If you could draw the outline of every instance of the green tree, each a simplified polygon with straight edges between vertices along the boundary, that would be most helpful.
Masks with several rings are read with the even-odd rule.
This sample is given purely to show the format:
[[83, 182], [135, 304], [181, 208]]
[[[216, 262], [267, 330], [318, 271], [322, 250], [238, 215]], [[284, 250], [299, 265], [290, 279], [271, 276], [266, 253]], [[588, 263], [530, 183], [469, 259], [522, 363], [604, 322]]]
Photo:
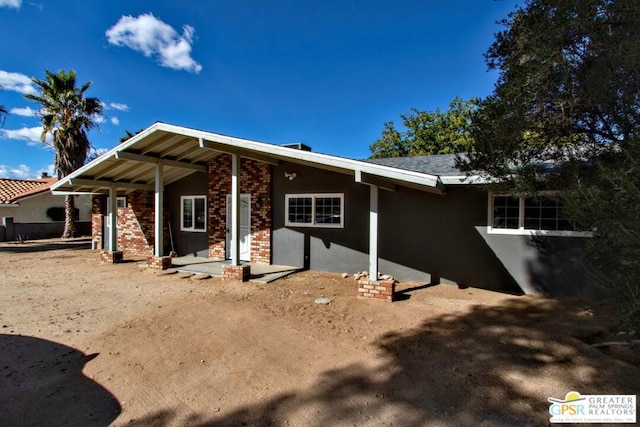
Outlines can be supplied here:
[[[102, 105], [97, 98], [85, 97], [85, 93], [93, 82], [89, 81], [80, 87], [76, 87], [76, 74], [74, 70], [67, 71], [61, 70], [56, 73], [45, 70], [46, 80], [32, 79], [38, 90], [38, 94], [29, 94], [25, 95], [28, 99], [38, 102], [41, 108], [40, 118], [43, 128], [41, 138], [44, 143], [47, 134], [52, 133], [52, 145], [55, 151], [54, 167], [59, 178], [63, 178], [84, 165], [91, 145], [88, 138], [87, 131], [96, 126], [94, 117], [102, 112]], [[74, 215], [75, 209], [74, 196], [65, 196], [65, 225], [63, 234], [65, 238], [72, 237], [77, 234]]]
[[640, 148], [640, 4], [637, 0], [528, 0], [502, 21], [505, 29], [499, 33], [485, 56], [489, 67], [500, 72], [494, 92], [480, 103], [471, 128], [474, 143], [468, 161], [459, 160], [459, 165], [468, 171], [476, 171], [501, 181], [516, 191], [535, 191], [543, 186], [564, 189], [561, 193], [571, 218], [582, 228], [594, 231], [594, 238], [589, 240], [588, 261], [584, 264], [625, 306], [627, 319], [640, 320]]
[[410, 113], [402, 115], [404, 131], [398, 131], [394, 126], [393, 122], [386, 122], [381, 138], [373, 143], [370, 148], [372, 158], [399, 157], [428, 155], [450, 153], [460, 153], [468, 151], [472, 141], [470, 131], [471, 118], [477, 106], [477, 99], [465, 100], [456, 97], [450, 104], [448, 110], [442, 112], [438, 109], [433, 112], [428, 112], [412, 109]]
[[121, 143], [125, 142], [131, 138], [144, 130], [145, 129], [141, 129], [134, 133], [133, 133], [127, 130], [125, 130], [125, 135], [124, 135], [120, 138], [119, 139], [119, 143]]

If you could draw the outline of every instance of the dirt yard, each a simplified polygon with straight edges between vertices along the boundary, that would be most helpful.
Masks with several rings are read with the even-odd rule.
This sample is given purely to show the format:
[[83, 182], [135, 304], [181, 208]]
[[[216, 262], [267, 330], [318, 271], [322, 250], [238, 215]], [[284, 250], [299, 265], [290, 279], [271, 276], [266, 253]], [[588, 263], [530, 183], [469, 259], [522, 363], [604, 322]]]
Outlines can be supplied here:
[[[614, 328], [603, 306], [574, 301], [515, 296], [456, 286], [401, 283], [402, 299], [392, 304], [356, 298], [357, 282], [337, 275], [309, 271], [266, 285], [209, 279], [200, 281], [160, 275], [139, 268], [137, 262], [101, 266], [96, 253], [86, 249], [87, 241], [0, 244], [0, 425], [157, 426], [289, 425], [294, 426], [392, 425], [407, 426], [549, 425], [548, 397], [562, 398], [572, 389], [583, 394], [639, 394], [640, 369], [634, 352], [617, 354], [631, 363], [610, 357], [587, 343], [607, 337]], [[333, 300], [328, 306], [314, 304], [314, 299], [324, 296]]]

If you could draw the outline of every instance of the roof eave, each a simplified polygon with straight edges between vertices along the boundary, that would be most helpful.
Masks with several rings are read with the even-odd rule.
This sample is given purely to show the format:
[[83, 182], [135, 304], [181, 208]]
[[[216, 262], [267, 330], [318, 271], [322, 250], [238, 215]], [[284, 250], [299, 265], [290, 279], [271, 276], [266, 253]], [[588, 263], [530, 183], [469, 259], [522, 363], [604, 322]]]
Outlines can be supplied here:
[[440, 176], [442, 183], [446, 185], [484, 185], [488, 184], [495, 183], [495, 181], [488, 178], [477, 175], [466, 176], [465, 174], [460, 176]]
[[[271, 156], [283, 160], [296, 163], [300, 163], [334, 171], [355, 175], [356, 171], [360, 171], [396, 181], [400, 185], [438, 193], [444, 193], [444, 184], [438, 176], [404, 170], [336, 156], [299, 150], [281, 146], [238, 138], [168, 124], [160, 122], [156, 122], [148, 128], [121, 144], [120, 144], [68, 176], [60, 180], [51, 187], [52, 191], [76, 192], [72, 180], [81, 177], [95, 166], [108, 159], [117, 158], [117, 154], [135, 146], [140, 141], [154, 133], [160, 131], [193, 138], [202, 141], [213, 141], [220, 147], [229, 146], [229, 153], [238, 148]], [[95, 187], [87, 192], [96, 191]], [[224, 152], [224, 147], [217, 151]], [[201, 141], [200, 146], [204, 147]]]

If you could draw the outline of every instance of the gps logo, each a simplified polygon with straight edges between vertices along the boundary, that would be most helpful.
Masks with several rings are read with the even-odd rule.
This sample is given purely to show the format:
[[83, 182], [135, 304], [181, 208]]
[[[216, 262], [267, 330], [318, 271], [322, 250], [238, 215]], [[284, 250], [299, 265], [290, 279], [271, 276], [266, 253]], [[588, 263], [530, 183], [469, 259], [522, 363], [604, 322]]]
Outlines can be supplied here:
[[586, 400], [578, 392], [572, 391], [567, 393], [564, 400], [552, 398], [548, 398], [548, 401], [552, 403], [549, 409], [549, 413], [554, 417], [561, 416], [568, 416], [585, 415], [585, 406], [579, 402]]

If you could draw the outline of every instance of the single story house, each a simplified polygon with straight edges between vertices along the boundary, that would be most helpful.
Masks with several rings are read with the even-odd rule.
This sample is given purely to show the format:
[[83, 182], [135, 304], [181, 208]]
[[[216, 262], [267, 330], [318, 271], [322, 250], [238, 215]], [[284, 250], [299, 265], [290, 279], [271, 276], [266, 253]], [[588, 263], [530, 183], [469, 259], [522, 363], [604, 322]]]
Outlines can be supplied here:
[[517, 293], [542, 293], [554, 295], [587, 295], [591, 290], [588, 280], [576, 260], [588, 234], [573, 231], [555, 200], [542, 196], [529, 199], [490, 193], [482, 182], [457, 171], [453, 155], [359, 161], [314, 152], [302, 144], [280, 146], [161, 123], [156, 123], [53, 185], [53, 192], [93, 193], [92, 232], [94, 246], [112, 254], [151, 256], [150, 264], [163, 266], [165, 256], [174, 250], [178, 255], [193, 254], [215, 260], [229, 259], [234, 267], [255, 263], [289, 265], [330, 272], [369, 271], [373, 279], [378, 271], [401, 280], [456, 284]]
[[[51, 194], [50, 187], [58, 180], [43, 173], [40, 179], [16, 179], [0, 178], [0, 241], [11, 241], [21, 236], [25, 238], [34, 239], [57, 237], [62, 236], [64, 225], [64, 196]], [[91, 198], [87, 195], [76, 196], [77, 217], [79, 230], [85, 234], [89, 234], [90, 230], [91, 210]]]

